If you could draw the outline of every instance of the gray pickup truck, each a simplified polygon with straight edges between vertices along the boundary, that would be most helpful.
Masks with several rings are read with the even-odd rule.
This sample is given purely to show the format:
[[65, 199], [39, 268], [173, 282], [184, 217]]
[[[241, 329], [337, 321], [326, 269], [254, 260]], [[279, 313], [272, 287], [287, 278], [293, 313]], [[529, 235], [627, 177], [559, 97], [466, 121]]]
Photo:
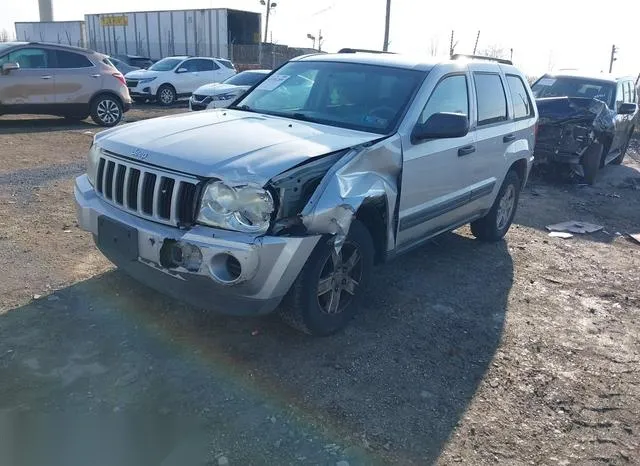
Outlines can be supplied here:
[[280, 67], [228, 108], [188, 113], [128, 124], [97, 134], [89, 153], [87, 174], [76, 178], [75, 195], [79, 225], [93, 234], [98, 248], [116, 265], [151, 288], [207, 309], [234, 315], [258, 315], [276, 310], [294, 327], [313, 335], [328, 335], [344, 327], [358, 310], [358, 301], [369, 282], [373, 266], [424, 243], [428, 239], [470, 222], [473, 235], [488, 242], [502, 239], [512, 223], [520, 193], [531, 168], [537, 112], [530, 89], [522, 74], [509, 63], [462, 57], [444, 61], [427, 62], [393, 54], [362, 53], [351, 49], [343, 53], [300, 57]]

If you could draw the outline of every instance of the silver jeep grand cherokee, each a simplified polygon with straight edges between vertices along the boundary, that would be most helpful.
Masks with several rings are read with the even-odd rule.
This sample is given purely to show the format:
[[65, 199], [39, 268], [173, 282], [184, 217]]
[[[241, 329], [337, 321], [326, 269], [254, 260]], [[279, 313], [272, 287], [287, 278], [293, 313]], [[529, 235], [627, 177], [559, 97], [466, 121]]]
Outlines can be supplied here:
[[350, 49], [343, 53], [300, 57], [283, 65], [227, 109], [177, 115], [129, 124], [97, 134], [89, 153], [87, 174], [76, 178], [75, 194], [79, 224], [94, 235], [97, 246], [114, 264], [150, 287], [203, 308], [236, 315], [265, 314], [277, 309], [286, 322], [307, 333], [324, 336], [342, 328], [354, 315], [375, 263], [383, 262], [422, 243], [432, 237], [470, 222], [473, 234], [481, 240], [500, 241], [511, 225], [521, 189], [531, 168], [537, 112], [529, 86], [520, 72], [508, 63], [459, 57], [441, 62], [426, 62], [392, 54], [363, 53]]

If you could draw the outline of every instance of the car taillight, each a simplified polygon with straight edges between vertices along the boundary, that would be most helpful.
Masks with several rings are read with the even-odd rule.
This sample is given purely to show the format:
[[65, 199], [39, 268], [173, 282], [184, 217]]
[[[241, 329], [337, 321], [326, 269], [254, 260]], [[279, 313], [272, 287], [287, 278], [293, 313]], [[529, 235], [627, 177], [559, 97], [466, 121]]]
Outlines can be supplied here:
[[117, 73], [112, 73], [112, 76], [119, 80], [122, 84], [126, 86], [126, 81], [124, 77], [120, 72], [115, 72]]

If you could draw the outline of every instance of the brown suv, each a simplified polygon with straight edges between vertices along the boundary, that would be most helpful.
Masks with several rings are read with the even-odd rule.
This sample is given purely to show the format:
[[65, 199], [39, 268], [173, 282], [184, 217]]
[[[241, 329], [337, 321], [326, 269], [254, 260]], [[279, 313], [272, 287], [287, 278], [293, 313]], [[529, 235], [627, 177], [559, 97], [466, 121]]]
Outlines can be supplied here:
[[116, 69], [106, 56], [90, 50], [75, 47], [45, 43], [8, 42], [0, 44], [0, 114], [45, 114], [61, 116], [74, 120], [82, 120], [90, 116], [98, 124], [104, 126], [114, 126], [120, 122], [124, 113], [131, 107], [131, 99], [123, 75]]

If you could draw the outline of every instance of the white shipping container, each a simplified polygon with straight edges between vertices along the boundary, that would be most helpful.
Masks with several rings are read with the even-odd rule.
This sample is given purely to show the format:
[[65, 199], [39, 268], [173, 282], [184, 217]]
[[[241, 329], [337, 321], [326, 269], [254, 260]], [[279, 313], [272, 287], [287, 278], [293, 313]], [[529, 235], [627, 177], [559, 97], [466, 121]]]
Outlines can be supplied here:
[[83, 47], [87, 46], [84, 21], [57, 21], [53, 22], [15, 22], [16, 39], [20, 41], [35, 42], [48, 42]]
[[[194, 55], [230, 58], [229, 43], [257, 44], [260, 36], [261, 18], [259, 13], [225, 9], [203, 9], [199, 10], [186, 10], [118, 13], [85, 15], [85, 20], [89, 47], [97, 51], [111, 55], [133, 55], [144, 56], [156, 60], [173, 55]], [[229, 22], [237, 26], [229, 31]]]

